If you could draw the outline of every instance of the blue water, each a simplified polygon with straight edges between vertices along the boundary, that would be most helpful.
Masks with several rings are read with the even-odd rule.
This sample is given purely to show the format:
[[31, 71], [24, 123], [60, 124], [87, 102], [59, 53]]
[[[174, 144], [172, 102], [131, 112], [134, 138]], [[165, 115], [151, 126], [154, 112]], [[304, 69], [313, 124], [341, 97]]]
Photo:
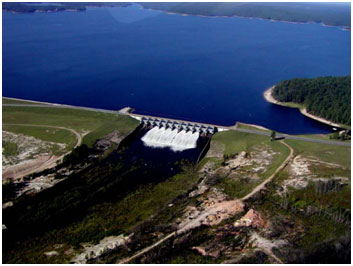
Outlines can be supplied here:
[[350, 75], [350, 32], [317, 24], [295, 24], [256, 19], [232, 18], [214, 18], [191, 16], [172, 15], [158, 11], [144, 10], [135, 5], [127, 8], [88, 8], [86, 12], [72, 12], [17, 14], [3, 12], [3, 96], [110, 109], [119, 109], [129, 105], [141, 113], [231, 126], [237, 121], [262, 125], [281, 132], [296, 134], [329, 132], [330, 128], [301, 115], [298, 110], [269, 104], [263, 98], [263, 92], [272, 85], [282, 80], [298, 77], [313, 77], [329, 75]]

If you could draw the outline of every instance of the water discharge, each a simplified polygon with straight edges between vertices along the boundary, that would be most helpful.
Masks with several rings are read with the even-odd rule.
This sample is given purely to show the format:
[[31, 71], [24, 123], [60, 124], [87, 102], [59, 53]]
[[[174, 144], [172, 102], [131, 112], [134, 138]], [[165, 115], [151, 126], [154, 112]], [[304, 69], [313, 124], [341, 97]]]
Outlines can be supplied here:
[[156, 148], [164, 148], [168, 147], [174, 151], [181, 151], [196, 148], [197, 145], [197, 141], [199, 137], [199, 132], [194, 132], [182, 130], [179, 133], [177, 129], [154, 127], [146, 133], [141, 139], [146, 146]]

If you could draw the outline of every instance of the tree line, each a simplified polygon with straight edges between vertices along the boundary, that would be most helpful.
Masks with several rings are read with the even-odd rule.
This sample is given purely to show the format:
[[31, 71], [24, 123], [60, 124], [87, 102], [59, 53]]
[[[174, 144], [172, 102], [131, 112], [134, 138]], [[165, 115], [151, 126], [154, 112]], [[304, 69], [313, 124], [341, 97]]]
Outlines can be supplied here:
[[304, 105], [309, 113], [313, 114], [331, 121], [343, 124], [350, 125], [351, 121], [351, 107], [350, 103], [351, 99], [351, 76], [346, 76], [342, 77], [322, 77], [310, 79], [305, 78], [301, 79], [296, 78], [296, 79], [282, 81], [273, 88], [272, 96], [277, 100], [283, 102], [292, 102]]

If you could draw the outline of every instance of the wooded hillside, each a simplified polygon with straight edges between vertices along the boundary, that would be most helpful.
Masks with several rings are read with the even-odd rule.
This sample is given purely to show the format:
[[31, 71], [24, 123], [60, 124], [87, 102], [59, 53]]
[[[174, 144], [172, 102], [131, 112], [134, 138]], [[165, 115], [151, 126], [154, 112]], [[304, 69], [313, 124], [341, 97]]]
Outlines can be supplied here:
[[302, 104], [307, 108], [307, 111], [315, 115], [322, 117], [331, 121], [349, 125], [351, 121], [351, 76], [346, 76], [344, 77], [322, 77], [311, 79], [295, 79], [282, 81], [274, 87], [272, 95], [276, 100], [283, 102], [292, 102]]

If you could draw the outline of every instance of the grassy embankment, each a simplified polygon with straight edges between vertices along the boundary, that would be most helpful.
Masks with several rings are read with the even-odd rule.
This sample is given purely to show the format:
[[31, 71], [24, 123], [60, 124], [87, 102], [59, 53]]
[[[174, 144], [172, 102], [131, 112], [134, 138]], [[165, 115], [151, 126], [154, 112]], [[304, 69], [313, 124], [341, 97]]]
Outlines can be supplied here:
[[[67, 152], [73, 149], [73, 148], [77, 142], [76, 136], [72, 132], [62, 129], [43, 127], [34, 127], [30, 125], [26, 126], [16, 125], [7, 125], [3, 125], [3, 130], [6, 131], [25, 135], [34, 137], [43, 141], [53, 142], [57, 144], [61, 144], [65, 144], [65, 148], [61, 149], [58, 145], [53, 146], [50, 152], [53, 154], [58, 156]], [[5, 142], [7, 143], [4, 155], [11, 155], [6, 152], [8, 147], [14, 146], [17, 144], [9, 142]], [[14, 156], [17, 152], [15, 149], [13, 154]]]
[[266, 132], [270, 132], [271, 130], [263, 128], [260, 128], [250, 124], [241, 123], [237, 123], [237, 127], [242, 129], [246, 129], [255, 130]]
[[[33, 107], [13, 107], [7, 106], [3, 108], [3, 124], [17, 124], [53, 126], [64, 127], [73, 129], [82, 135], [86, 134], [83, 139], [83, 143], [90, 147], [93, 145], [96, 140], [117, 129], [123, 136], [132, 130], [138, 125], [138, 121], [132, 118], [127, 116], [110, 114], [92, 111], [72, 109]], [[71, 141], [71, 133], [65, 133], [58, 131], [54, 134], [50, 134], [45, 130], [53, 130], [50, 128], [45, 128], [37, 129], [26, 127], [7, 127], [8, 130], [13, 132], [27, 134], [44, 140], [56, 142], [60, 140], [63, 143]], [[60, 137], [56, 135], [60, 133]]]
[[[232, 155], [244, 151], [248, 153], [253, 152], [255, 148], [262, 148], [276, 152], [269, 166], [264, 173], [259, 173], [259, 179], [254, 182], [249, 182], [245, 180], [228, 178], [221, 177], [220, 187], [224, 189], [225, 193], [232, 198], [240, 198], [244, 196], [248, 193], [255, 187], [271, 175], [289, 155], [289, 149], [281, 143], [277, 141], [270, 141], [270, 137], [233, 131], [226, 131], [215, 134], [212, 141], [217, 143], [224, 147], [223, 155]], [[245, 173], [252, 174], [252, 166], [244, 166]], [[222, 161], [221, 159], [210, 159], [206, 158], [205, 160], [213, 160], [219, 167]]]

